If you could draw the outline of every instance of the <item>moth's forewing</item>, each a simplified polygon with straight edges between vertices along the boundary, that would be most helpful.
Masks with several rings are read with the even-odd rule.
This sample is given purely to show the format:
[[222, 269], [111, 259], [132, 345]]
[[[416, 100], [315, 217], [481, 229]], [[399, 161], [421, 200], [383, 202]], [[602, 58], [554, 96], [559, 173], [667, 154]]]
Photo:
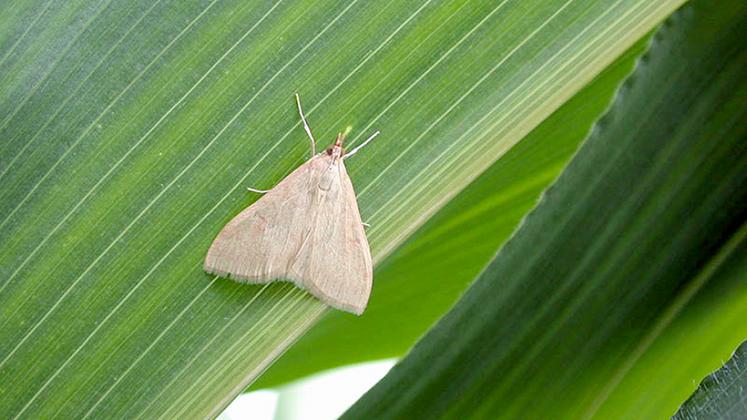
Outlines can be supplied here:
[[306, 289], [321, 300], [333, 307], [359, 314], [365, 309], [372, 285], [372, 262], [354, 191], [342, 160], [333, 158], [325, 153], [320, 153], [298, 168], [258, 201], [246, 209], [227, 224], [212, 244], [205, 261], [205, 271], [251, 283], [264, 283], [277, 279], [287, 279]]

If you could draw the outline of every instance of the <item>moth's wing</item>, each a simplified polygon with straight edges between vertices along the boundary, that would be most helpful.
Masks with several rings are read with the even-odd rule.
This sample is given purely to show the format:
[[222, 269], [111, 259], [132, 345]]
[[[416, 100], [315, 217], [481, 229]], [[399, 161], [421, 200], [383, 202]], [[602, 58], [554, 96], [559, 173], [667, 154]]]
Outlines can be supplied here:
[[265, 283], [285, 276], [309, 228], [308, 210], [313, 197], [314, 183], [313, 177], [316, 171], [312, 170], [320, 156], [316, 156], [296, 169], [256, 202], [240, 213], [225, 226], [211, 245], [205, 260], [204, 267], [207, 272], [241, 281], [256, 283]]
[[325, 159], [330, 162], [318, 168], [322, 172], [319, 177], [321, 186], [325, 184], [325, 176], [331, 176], [328, 189], [318, 188], [317, 196], [311, 206], [314, 220], [311, 229], [302, 244], [297, 257], [291, 267], [288, 276], [330, 306], [360, 315], [366, 307], [372, 286], [372, 262], [369, 248], [359, 211], [354, 190], [341, 158], [330, 173], [325, 174], [332, 162], [330, 157]]

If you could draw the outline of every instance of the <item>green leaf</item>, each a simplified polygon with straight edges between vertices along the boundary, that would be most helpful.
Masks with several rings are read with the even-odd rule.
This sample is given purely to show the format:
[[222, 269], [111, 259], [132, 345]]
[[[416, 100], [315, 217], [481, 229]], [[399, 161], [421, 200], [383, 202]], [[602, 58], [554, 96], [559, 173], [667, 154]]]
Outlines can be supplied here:
[[606, 399], [599, 409], [596, 417], [603, 418], [612, 416], [658, 418], [669, 418], [686, 398], [692, 394], [697, 384], [705, 375], [723, 365], [724, 361], [747, 335], [747, 284], [744, 280], [744, 274], [747, 270], [747, 228], [743, 226], [708, 263], [695, 279], [679, 292], [662, 314], [646, 340], [642, 342], [618, 372], [605, 395]]
[[271, 386], [325, 369], [370, 360], [399, 357], [449, 308], [494, 255], [497, 248], [506, 240], [521, 218], [536, 202], [542, 191], [560, 172], [596, 120], [606, 110], [617, 87], [631, 71], [637, 57], [645, 50], [648, 38], [640, 41], [582, 90], [549, 117], [434, 216], [400, 248], [382, 262], [375, 273], [376, 283], [367, 312], [359, 318], [353, 318], [337, 311], [330, 311], [264, 374], [251, 387], [258, 388]]
[[747, 411], [747, 402], [744, 391], [747, 386], [747, 342], [744, 342], [735, 352], [729, 361], [721, 368], [703, 380], [694, 394], [686, 401], [673, 418], [677, 420], [706, 419], [741, 419]]
[[0, 17], [0, 219], [0, 377], [0, 412], [5, 417], [170, 417], [215, 415], [327, 310], [319, 301], [285, 283], [253, 288], [203, 274], [200, 263], [212, 239], [224, 223], [257, 198], [244, 187], [269, 188], [300, 163], [309, 152], [290, 95], [299, 90], [317, 137], [324, 139], [352, 124], [352, 144], [378, 127], [383, 135], [349, 163], [363, 216], [374, 226], [368, 233], [375, 261], [381, 261], [434, 213], [683, 1], [456, 1], [450, 2], [276, 1], [71, 1], [63, 2], [20, 1]]
[[[684, 397], [673, 404], [671, 394], [678, 395], [690, 372], [647, 377], [646, 386], [631, 390], [625, 378], [639, 367], [645, 353], [684, 333], [671, 328], [690, 305], [705, 303], [742, 315], [713, 324], [729, 342], [696, 343], [718, 335], [688, 335], [678, 341], [684, 351], [731, 348], [747, 336], [744, 315], [747, 311], [747, 291], [743, 279], [747, 228], [743, 203], [747, 201], [747, 149], [743, 146], [747, 133], [747, 51], [743, 47], [747, 26], [747, 6], [737, 1], [703, 2], [680, 10], [656, 34], [649, 51], [617, 96], [616, 102], [557, 181], [544, 194], [541, 201], [457, 305], [417, 344], [407, 357], [347, 412], [346, 418], [477, 417], [570, 418], [661, 417], [662, 411], [672, 414]], [[609, 402], [620, 401], [618, 393], [629, 396], [627, 409], [610, 410]], [[713, 301], [713, 290], [738, 292], [737, 297]], [[643, 400], [654, 400], [647, 406], [637, 405]]]

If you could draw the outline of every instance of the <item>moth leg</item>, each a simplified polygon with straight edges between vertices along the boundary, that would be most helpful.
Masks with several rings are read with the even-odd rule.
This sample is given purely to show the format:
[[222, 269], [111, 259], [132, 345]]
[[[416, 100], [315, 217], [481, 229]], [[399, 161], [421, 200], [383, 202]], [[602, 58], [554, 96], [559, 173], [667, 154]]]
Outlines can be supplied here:
[[298, 110], [300, 116], [305, 130], [310, 140], [311, 144], [311, 156], [313, 157], [316, 153], [315, 149], [316, 141], [314, 138], [303, 112], [300, 100], [300, 97], [298, 93], [295, 93], [295, 97]]
[[354, 148], [343, 156], [343, 160], [350, 157], [356, 153], [362, 148], [365, 146], [376, 137], [381, 133], [378, 130], [375, 132], [367, 139], [362, 143]]
[[247, 187], [247, 191], [263, 194], [267, 193], [272, 190], [264, 190], [256, 189], [249, 187]]
[[364, 227], [366, 227], [370, 228], [371, 226], [370, 224], [365, 222], [361, 222]]

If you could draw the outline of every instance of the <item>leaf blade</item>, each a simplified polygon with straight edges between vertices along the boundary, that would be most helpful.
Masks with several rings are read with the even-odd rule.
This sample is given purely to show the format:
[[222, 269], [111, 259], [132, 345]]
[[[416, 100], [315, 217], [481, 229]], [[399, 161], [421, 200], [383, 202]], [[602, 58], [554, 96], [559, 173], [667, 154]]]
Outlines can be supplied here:
[[704, 379], [699, 385], [696, 391], [675, 414], [674, 419], [701, 419], [708, 418], [737, 419], [747, 408], [743, 396], [743, 391], [745, 384], [745, 364], [744, 360], [747, 354], [747, 346], [743, 344], [738, 347], [729, 361], [721, 368]]

